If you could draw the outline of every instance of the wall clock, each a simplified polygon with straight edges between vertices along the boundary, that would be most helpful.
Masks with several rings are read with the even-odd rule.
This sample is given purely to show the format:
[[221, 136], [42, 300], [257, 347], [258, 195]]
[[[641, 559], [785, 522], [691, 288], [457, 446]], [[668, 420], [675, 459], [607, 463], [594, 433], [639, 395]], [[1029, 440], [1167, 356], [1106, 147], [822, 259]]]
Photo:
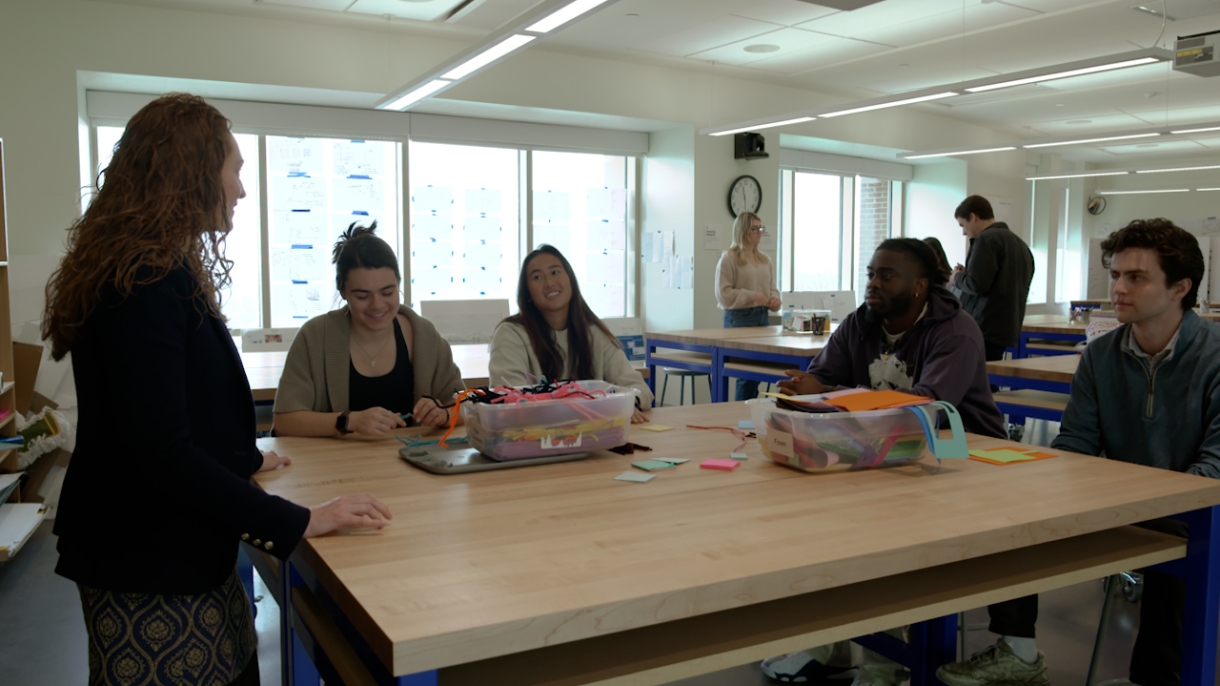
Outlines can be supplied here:
[[730, 186], [728, 197], [728, 203], [731, 214], [735, 217], [744, 211], [748, 211], [757, 214], [761, 206], [762, 195], [760, 182], [753, 177], [746, 174], [737, 178]]

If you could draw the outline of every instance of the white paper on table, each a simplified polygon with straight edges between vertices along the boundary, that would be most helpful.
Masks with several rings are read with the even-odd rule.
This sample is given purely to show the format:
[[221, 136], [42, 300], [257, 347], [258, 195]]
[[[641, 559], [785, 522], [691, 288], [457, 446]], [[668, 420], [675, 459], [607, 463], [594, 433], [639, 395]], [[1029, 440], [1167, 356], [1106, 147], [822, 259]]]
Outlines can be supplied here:
[[417, 186], [412, 189], [411, 200], [413, 212], [451, 212], [453, 203], [453, 193], [450, 187], [429, 186]]
[[611, 189], [607, 188], [589, 188], [587, 191], [587, 209], [586, 213], [588, 217], [608, 218], [617, 216], [613, 213], [611, 195]]
[[296, 173], [316, 176], [323, 174], [323, 140], [316, 138], [297, 138], [273, 136], [267, 136], [268, 172], [274, 174]]
[[625, 251], [603, 251], [586, 253], [586, 273], [590, 281], [601, 283], [621, 283], [625, 282], [626, 264]]
[[626, 236], [625, 221], [618, 219], [605, 219], [601, 220], [588, 220], [588, 248], [596, 250], [625, 250], [626, 244]]
[[556, 223], [567, 224], [571, 217], [569, 193], [561, 191], [535, 191], [533, 195], [533, 220], [535, 224], [548, 223]]
[[535, 225], [534, 230], [534, 247], [544, 244], [549, 244], [565, 255], [570, 251], [570, 247], [569, 226], [565, 224], [548, 224], [546, 225]]
[[467, 215], [463, 220], [463, 238], [470, 241], [500, 242], [502, 234], [502, 222], [498, 216], [473, 216]]
[[[463, 285], [466, 292], [471, 294], [494, 295], [501, 295], [503, 288], [501, 270], [497, 267], [467, 269], [463, 271]], [[506, 312], [500, 319], [507, 316]]]
[[473, 299], [469, 300], [424, 300], [420, 302], [420, 314], [434, 324], [442, 337], [451, 343], [469, 343], [490, 342], [492, 333], [499, 322], [509, 315], [509, 303], [507, 299]]
[[722, 236], [723, 226], [715, 225], [705, 225], [704, 234], [703, 246], [705, 250], [714, 250], [719, 251], [724, 249], [721, 236]]
[[273, 176], [271, 204], [274, 210], [325, 210], [327, 206], [327, 194], [325, 184], [322, 179], [308, 176]]
[[681, 257], [679, 260], [679, 283], [678, 288], [685, 289], [692, 289], [694, 273], [693, 258], [689, 257]]
[[413, 241], [412, 245], [413, 267], [417, 264], [426, 268], [431, 266], [452, 267], [454, 258], [454, 247], [452, 242], [447, 242], [431, 240]]
[[327, 217], [326, 213], [307, 211], [276, 211], [271, 214], [272, 222], [272, 245], [297, 245], [324, 246], [329, 244], [331, 238], [327, 224]]
[[332, 179], [332, 187], [334, 191], [333, 208], [338, 211], [349, 211], [382, 212], [384, 208], [384, 186], [382, 181], [377, 179], [357, 177], [348, 177], [340, 179]]
[[340, 176], [384, 176], [386, 148], [394, 144], [380, 141], [348, 140], [338, 140], [332, 142], [332, 165], [333, 173]]
[[450, 215], [429, 214], [416, 214], [412, 216], [413, 221], [410, 232], [412, 244], [428, 240], [439, 240], [448, 241], [453, 239], [453, 225]]
[[492, 268], [499, 269], [502, 263], [503, 251], [502, 245], [497, 243], [472, 242], [468, 241], [463, 244], [463, 253], [466, 269], [479, 268]]
[[465, 191], [464, 213], [472, 215], [483, 214], [498, 215], [502, 213], [501, 191], [497, 189], [481, 189], [469, 189]]
[[453, 289], [453, 271], [451, 267], [427, 266], [412, 264], [412, 296], [417, 302], [423, 299], [433, 298], [442, 293], [447, 294], [451, 293]]

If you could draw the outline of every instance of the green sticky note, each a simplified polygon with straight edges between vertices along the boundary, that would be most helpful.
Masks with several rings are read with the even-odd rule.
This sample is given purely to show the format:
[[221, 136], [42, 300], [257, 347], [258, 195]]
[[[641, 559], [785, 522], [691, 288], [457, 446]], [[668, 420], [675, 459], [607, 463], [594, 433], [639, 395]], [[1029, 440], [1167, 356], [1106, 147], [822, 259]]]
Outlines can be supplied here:
[[659, 457], [657, 458], [652, 458], [653, 460], [667, 462], [676, 465], [682, 464], [691, 461], [686, 458], [679, 458]]
[[635, 472], [625, 472], [613, 478], [616, 480], [641, 483], [645, 483], [650, 481], [657, 476], [653, 474], [642, 474]]
[[651, 471], [674, 468], [676, 466], [672, 463], [665, 460], [648, 460], [637, 462], [633, 462], [631, 466], [647, 471]]
[[739, 430], [754, 430], [755, 428], [754, 422], [751, 420], [740, 420], [738, 423]]
[[730, 458], [736, 460], [748, 460], [748, 456], [746, 453], [736, 452], [730, 452]]
[[1030, 455], [1010, 449], [1002, 449], [989, 451], [979, 450], [973, 450], [969, 453], [974, 457], [986, 460], [1007, 464], [1008, 463], [1026, 461], [1034, 461], [1036, 458]]

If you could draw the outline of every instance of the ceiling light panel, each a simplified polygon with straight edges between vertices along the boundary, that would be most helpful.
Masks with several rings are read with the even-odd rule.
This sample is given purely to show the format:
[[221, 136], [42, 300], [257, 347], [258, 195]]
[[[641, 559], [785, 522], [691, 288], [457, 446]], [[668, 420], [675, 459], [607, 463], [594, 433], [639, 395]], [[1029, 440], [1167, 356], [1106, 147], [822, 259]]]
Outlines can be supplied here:
[[947, 91], [936, 93], [869, 105], [819, 114], [820, 118], [830, 118], [872, 111], [937, 100], [958, 95], [958, 92]]
[[440, 79], [435, 79], [431, 81], [418, 86], [397, 99], [386, 104], [383, 109], [401, 111], [409, 107], [413, 104], [451, 85], [454, 82]]
[[973, 150], [968, 150], [937, 153], [915, 154], [908, 154], [900, 155], [901, 158], [910, 160], [957, 156], [998, 152], [1016, 150], [1016, 146], [1001, 147]]
[[1144, 133], [1136, 134], [1079, 139], [1064, 141], [1024, 145], [1021, 147], [1031, 149], [1072, 145], [1080, 145], [1101, 142], [1123, 140], [1138, 139], [1156, 137], [1160, 135], [1159, 133]]
[[[441, 21], [452, 11], [457, 7], [462, 4], [462, 0], [434, 0], [430, 2], [404, 2], [400, 0], [357, 0], [354, 4], [349, 0], [345, 0], [342, 4], [351, 6], [339, 9], [346, 9], [349, 14], [368, 14], [383, 17], [389, 16], [424, 21]], [[265, 2], [271, 2], [275, 0], [261, 0]]]
[[1157, 63], [1161, 61], [1151, 57], [1145, 57], [1131, 60], [1127, 60], [1096, 66], [1068, 70], [1037, 76], [1033, 76], [964, 89], [972, 93], [976, 93], [1059, 79], [1098, 73]]
[[1182, 193], [1190, 192], [1190, 188], [1180, 188], [1176, 189], [1158, 189], [1136, 190], [1098, 190], [1097, 192], [1102, 195], [1125, 195], [1148, 194], [1159, 194]]
[[750, 132], [783, 126], [813, 121], [816, 117], [800, 117], [769, 123], [757, 124], [709, 134], [712, 136], [722, 136], [745, 132]]
[[475, 55], [464, 62], [445, 72], [440, 76], [445, 79], [455, 80], [460, 79], [488, 65], [535, 40], [537, 37], [521, 34], [515, 34], [507, 37], [502, 41]]
[[557, 29], [606, 3], [609, 0], [575, 0], [569, 4], [545, 17], [533, 24], [527, 26], [525, 30], [536, 33], [547, 33]]
[[1129, 175], [1131, 171], [1096, 171], [1092, 172], [1086, 172], [1051, 175], [1038, 175], [1026, 177], [1026, 180], [1049, 180], [1115, 176]]

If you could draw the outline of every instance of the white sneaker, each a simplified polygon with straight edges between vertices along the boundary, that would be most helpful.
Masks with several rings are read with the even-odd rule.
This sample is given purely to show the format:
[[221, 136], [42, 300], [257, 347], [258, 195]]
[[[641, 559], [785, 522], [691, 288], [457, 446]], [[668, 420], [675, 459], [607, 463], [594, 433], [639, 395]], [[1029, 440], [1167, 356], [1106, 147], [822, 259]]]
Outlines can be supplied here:
[[[851, 671], [850, 658], [844, 663], [842, 650], [836, 650], [838, 644], [829, 644], [804, 651], [770, 658], [763, 660], [760, 666], [764, 674], [770, 678], [784, 683], [796, 683], [817, 682], [829, 678], [848, 676], [847, 672]], [[851, 655], [847, 646], [847, 656]]]

